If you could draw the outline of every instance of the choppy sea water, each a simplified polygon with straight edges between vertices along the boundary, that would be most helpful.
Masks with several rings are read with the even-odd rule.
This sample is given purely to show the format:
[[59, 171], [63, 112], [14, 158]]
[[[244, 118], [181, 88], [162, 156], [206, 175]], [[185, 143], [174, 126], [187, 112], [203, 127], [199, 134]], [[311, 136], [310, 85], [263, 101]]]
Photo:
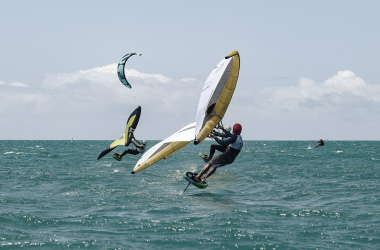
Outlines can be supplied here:
[[[35, 249], [194, 249], [198, 248], [217, 249], [380, 249], [380, 141], [327, 141], [324, 147], [314, 149], [315, 141], [246, 141], [243, 150], [233, 164], [219, 169], [209, 180], [209, 188], [202, 190], [191, 185], [185, 193], [182, 192], [188, 183], [180, 177], [184, 172], [200, 170], [203, 164], [197, 153], [207, 153], [211, 141], [206, 141], [197, 146], [191, 144], [176, 154], [134, 175], [130, 173], [139, 157], [126, 155], [121, 162], [115, 161], [110, 154], [98, 161], [97, 157], [102, 150], [109, 145], [110, 141], [0, 141], [0, 247], [6, 249], [30, 248]], [[153, 145], [156, 141], [148, 141], [148, 147]], [[120, 152], [124, 149], [120, 147], [113, 152]]]

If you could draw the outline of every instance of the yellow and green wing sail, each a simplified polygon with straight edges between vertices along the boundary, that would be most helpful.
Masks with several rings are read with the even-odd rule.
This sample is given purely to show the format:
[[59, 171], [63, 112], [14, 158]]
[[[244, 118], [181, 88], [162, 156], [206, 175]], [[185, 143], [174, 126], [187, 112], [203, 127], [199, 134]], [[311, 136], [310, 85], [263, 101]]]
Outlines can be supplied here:
[[109, 147], [102, 151], [98, 158], [98, 160], [110, 152], [118, 146], [124, 145], [127, 146], [129, 145], [131, 141], [131, 137], [138, 124], [141, 113], [141, 108], [139, 105], [131, 114], [128, 119], [126, 126], [126, 128], [125, 133], [113, 142], [111, 143]]

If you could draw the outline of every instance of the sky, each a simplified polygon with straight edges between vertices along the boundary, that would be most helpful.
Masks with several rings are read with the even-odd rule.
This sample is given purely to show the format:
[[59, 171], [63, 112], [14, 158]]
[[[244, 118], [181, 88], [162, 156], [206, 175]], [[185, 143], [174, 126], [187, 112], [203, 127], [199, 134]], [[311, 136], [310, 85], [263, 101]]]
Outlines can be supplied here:
[[[139, 139], [156, 140], [164, 139], [195, 119], [201, 89], [210, 72], [226, 55], [235, 49], [240, 53], [241, 65], [236, 89], [223, 121], [224, 125], [242, 124], [242, 135], [245, 140], [371, 140], [380, 140], [380, 82], [379, 77], [380, 59], [380, 1], [323, 1], [238, 1], [220, 0], [198, 1], [176, 0], [96, 1], [15, 0], [0, 2], [0, 140], [114, 140], [124, 133], [126, 120], [137, 106], [142, 106], [142, 114], [134, 136]], [[133, 88], [129, 89], [121, 84], [116, 73], [117, 63], [123, 55], [132, 52], [142, 53], [142, 56], [133, 56], [127, 63], [126, 75]]]

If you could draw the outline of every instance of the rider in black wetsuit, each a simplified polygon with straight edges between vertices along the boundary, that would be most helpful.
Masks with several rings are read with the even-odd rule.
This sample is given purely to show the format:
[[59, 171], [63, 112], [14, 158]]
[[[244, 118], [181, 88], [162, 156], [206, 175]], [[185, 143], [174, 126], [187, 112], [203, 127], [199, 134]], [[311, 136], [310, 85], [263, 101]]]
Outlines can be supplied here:
[[321, 146], [324, 146], [324, 141], [322, 139], [321, 137], [319, 141], [315, 141], [319, 143], [319, 144], [315, 146], [317, 148]]
[[[214, 173], [216, 169], [225, 165], [233, 163], [236, 158], [240, 152], [243, 146], [243, 140], [241, 136], [242, 126], [237, 123], [233, 127], [233, 131], [232, 135], [228, 130], [223, 129], [228, 138], [225, 140], [221, 140], [211, 133], [211, 135], [216, 141], [219, 144], [226, 147], [226, 151], [220, 155], [210, 160], [204, 167], [198, 175], [193, 178], [196, 180], [202, 182]], [[205, 177], [202, 177], [212, 166], [214, 167], [207, 174]]]
[[[223, 146], [219, 144], [212, 144], [210, 147], [210, 152], [208, 156], [206, 155], [200, 154], [201, 156], [204, 160], [206, 162], [210, 161], [213, 157], [215, 153], [216, 149], [217, 150], [220, 152], [225, 152], [228, 145], [227, 146]], [[214, 129], [210, 135], [211, 136], [212, 136], [211, 134], [222, 138], [222, 140], [226, 140], [224, 139], [227, 138], [231, 136], [230, 131], [231, 131], [231, 127], [229, 126], [228, 125], [223, 128], [219, 123], [217, 127], [217, 128], [223, 130], [223, 134], [222, 132], [214, 131]], [[228, 131], [228, 137], [225, 131]]]
[[146, 146], [147, 142], [144, 140], [141, 142], [136, 139], [132, 133], [131, 143], [132, 143], [135, 145], [136, 149], [129, 149], [125, 150], [122, 154], [117, 154], [116, 152], [113, 156], [116, 160], [121, 161], [123, 156], [127, 154], [129, 154], [136, 155], [141, 153], [141, 154], [145, 152], [146, 148]]

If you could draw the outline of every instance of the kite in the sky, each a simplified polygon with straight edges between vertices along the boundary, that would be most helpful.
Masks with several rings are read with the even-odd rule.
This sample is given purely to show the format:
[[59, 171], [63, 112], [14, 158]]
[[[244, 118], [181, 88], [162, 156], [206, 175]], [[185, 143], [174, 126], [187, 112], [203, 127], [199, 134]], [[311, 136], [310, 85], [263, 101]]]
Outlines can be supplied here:
[[125, 70], [124, 72], [126, 62], [130, 57], [134, 55], [138, 55], [140, 56], [143, 54], [133, 53], [129, 53], [125, 55], [120, 59], [120, 60], [118, 64], [117, 70], [118, 76], [123, 85], [129, 88], [131, 88], [131, 86], [127, 80], [125, 76]]

